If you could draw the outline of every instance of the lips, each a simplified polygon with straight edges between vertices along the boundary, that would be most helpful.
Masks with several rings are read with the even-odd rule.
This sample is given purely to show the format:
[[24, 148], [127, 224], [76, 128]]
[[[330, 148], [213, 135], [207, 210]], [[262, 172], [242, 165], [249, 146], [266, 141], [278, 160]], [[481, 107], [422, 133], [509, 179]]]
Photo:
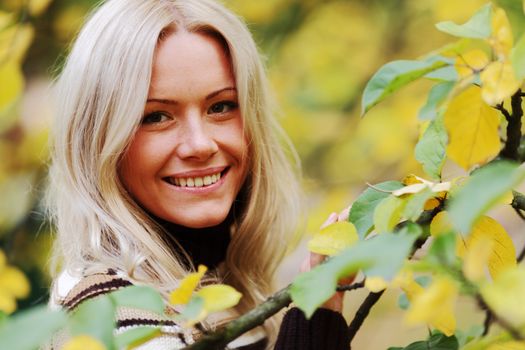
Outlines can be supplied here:
[[165, 177], [162, 179], [172, 185], [179, 187], [194, 187], [198, 188], [210, 186], [218, 182], [223, 175], [227, 172], [228, 168], [224, 169], [224, 170], [206, 174], [207, 175], [193, 176], [175, 176]]

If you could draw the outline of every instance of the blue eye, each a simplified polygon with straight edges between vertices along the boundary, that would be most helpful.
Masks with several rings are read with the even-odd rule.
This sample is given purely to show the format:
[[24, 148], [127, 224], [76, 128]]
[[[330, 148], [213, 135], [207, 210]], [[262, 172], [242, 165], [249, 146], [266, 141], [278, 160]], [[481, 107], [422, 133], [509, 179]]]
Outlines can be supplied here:
[[142, 124], [150, 124], [161, 123], [166, 121], [170, 119], [170, 118], [166, 113], [160, 112], [154, 112], [145, 116], [142, 120]]
[[209, 114], [220, 114], [229, 112], [237, 108], [238, 108], [238, 104], [236, 102], [232, 101], [221, 101], [210, 106], [207, 112]]

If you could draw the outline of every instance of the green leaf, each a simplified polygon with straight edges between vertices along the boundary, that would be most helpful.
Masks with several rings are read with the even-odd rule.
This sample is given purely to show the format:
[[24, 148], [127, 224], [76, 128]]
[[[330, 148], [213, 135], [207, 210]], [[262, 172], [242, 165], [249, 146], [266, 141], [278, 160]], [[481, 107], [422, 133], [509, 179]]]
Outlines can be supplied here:
[[449, 94], [452, 90], [455, 85], [455, 82], [450, 81], [446, 81], [437, 84], [433, 86], [429, 93], [428, 98], [426, 103], [419, 112], [418, 118], [421, 120], [433, 120], [437, 117], [438, 113], [439, 105], [447, 98]]
[[521, 36], [521, 37], [514, 48], [512, 49], [511, 54], [511, 60], [516, 77], [519, 81], [525, 79], [525, 34]]
[[407, 219], [412, 221], [416, 221], [424, 210], [425, 203], [436, 194], [429, 188], [426, 188], [421, 191], [412, 195], [411, 194], [404, 207], [402, 216]]
[[400, 294], [398, 300], [398, 306], [403, 310], [407, 310], [410, 306], [410, 301], [409, 301], [407, 296], [404, 292]]
[[194, 295], [186, 305], [181, 313], [181, 316], [186, 320], [194, 320], [198, 319], [201, 313], [203, 312], [204, 308], [204, 304], [205, 302], [203, 298], [197, 295]]
[[403, 350], [458, 350], [459, 346], [458, 342], [455, 336], [448, 337], [442, 333], [436, 332], [435, 334], [431, 335], [429, 339], [425, 341], [418, 341], [411, 344], [404, 348]]
[[457, 37], [480, 39], [485, 39], [490, 37], [492, 30], [491, 23], [492, 13], [490, 4], [487, 4], [475, 13], [472, 18], [462, 25], [459, 25], [451, 21], [440, 22], [436, 24], [436, 28], [441, 31]]
[[103, 295], [82, 303], [78, 307], [71, 318], [70, 323], [70, 328], [72, 335], [89, 335], [97, 339], [105, 345], [108, 350], [115, 349], [113, 338], [113, 333], [115, 326], [115, 319], [116, 307], [108, 295]]
[[133, 328], [115, 336], [115, 342], [117, 349], [127, 349], [131, 346], [137, 346], [151, 339], [160, 334], [160, 329], [156, 327], [139, 327], [137, 328]]
[[374, 221], [375, 231], [379, 233], [388, 232], [392, 231], [394, 227], [398, 224], [402, 216], [403, 211], [407, 201], [403, 198], [390, 195], [390, 196], [381, 201], [377, 206], [374, 212]]
[[441, 171], [446, 157], [446, 151], [448, 140], [448, 136], [442, 118], [438, 117], [432, 121], [415, 147], [415, 158], [422, 165], [425, 172], [434, 179], [440, 179], [441, 175]]
[[462, 347], [469, 342], [474, 339], [481, 337], [483, 333], [484, 329], [483, 325], [477, 324], [472, 326], [467, 330], [466, 331], [458, 330], [457, 330], [455, 335], [458, 341], [460, 347]]
[[456, 234], [453, 232], [445, 234], [441, 234], [434, 238], [431, 246], [425, 259], [431, 263], [439, 265], [452, 266], [457, 261], [456, 254]]
[[476, 220], [500, 200], [505, 194], [521, 183], [525, 176], [525, 169], [518, 168], [517, 164], [506, 161], [498, 161], [485, 166], [481, 168], [472, 175], [465, 185], [452, 195], [448, 211], [452, 222], [454, 226], [459, 232], [464, 233], [470, 232]]
[[386, 182], [380, 183], [371, 188], [366, 189], [357, 199], [353, 204], [350, 210], [349, 217], [349, 221], [353, 223], [357, 230], [360, 239], [364, 239], [371, 230], [373, 226], [373, 217], [376, 206], [384, 199], [390, 195], [388, 192], [380, 192], [383, 191], [393, 191], [403, 187], [404, 186], [401, 182], [395, 181], [388, 181]]
[[374, 106], [396, 91], [413, 81], [423, 76], [428, 73], [448, 65], [448, 62], [444, 59], [435, 57], [423, 61], [411, 60], [401, 60], [388, 63], [381, 67], [374, 75], [367, 84], [364, 91], [362, 99], [362, 116]]
[[148, 310], [161, 315], [164, 313], [164, 304], [160, 295], [157, 291], [152, 288], [144, 286], [131, 286], [119, 290], [110, 294], [117, 306], [127, 307]]
[[358, 243], [313, 269], [298, 276], [293, 283], [290, 290], [291, 296], [296, 305], [303, 311], [309, 319], [315, 310], [333, 295], [339, 279], [355, 273], [361, 268], [365, 274], [381, 277], [387, 280], [391, 279], [402, 266], [405, 259], [410, 252], [414, 242], [420, 232], [418, 225], [407, 225], [408, 227], [403, 229], [397, 234], [384, 234]]
[[443, 67], [431, 72], [425, 75], [424, 78], [426, 78], [443, 82], [457, 82], [459, 78], [457, 71], [454, 66], [453, 64]]
[[66, 325], [67, 319], [66, 313], [62, 311], [52, 311], [46, 306], [39, 306], [29, 310], [21, 312], [5, 321], [0, 328], [0, 349], [19, 350], [33, 350], [39, 348], [45, 343], [49, 341], [54, 333]]

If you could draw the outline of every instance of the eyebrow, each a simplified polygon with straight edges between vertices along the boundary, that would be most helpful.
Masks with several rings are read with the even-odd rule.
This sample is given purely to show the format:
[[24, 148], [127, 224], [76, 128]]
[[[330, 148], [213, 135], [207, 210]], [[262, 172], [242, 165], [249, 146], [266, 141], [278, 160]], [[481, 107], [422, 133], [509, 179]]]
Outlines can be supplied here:
[[[147, 98], [147, 103], [151, 102], [155, 102], [170, 105], [177, 105], [178, 103], [177, 101], [170, 99], [169, 99]], [[211, 99], [216, 96], [226, 91], [232, 91], [236, 92], [236, 88], [234, 87], [225, 87], [225, 88], [215, 91], [207, 95], [205, 98], [207, 100]]]

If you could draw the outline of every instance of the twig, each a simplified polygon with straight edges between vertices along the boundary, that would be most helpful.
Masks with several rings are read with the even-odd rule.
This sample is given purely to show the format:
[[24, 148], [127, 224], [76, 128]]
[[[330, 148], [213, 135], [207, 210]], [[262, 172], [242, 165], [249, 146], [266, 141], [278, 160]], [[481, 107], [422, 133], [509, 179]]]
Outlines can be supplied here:
[[518, 216], [523, 220], [525, 220], [525, 216], [521, 211], [520, 209], [514, 208], [515, 211]]
[[223, 328], [218, 331], [202, 337], [194, 343], [184, 348], [183, 350], [198, 350], [223, 349], [230, 342], [249, 330], [264, 323], [264, 321], [291, 303], [291, 299], [289, 291], [290, 285], [278, 292], [261, 304], [247, 313], [230, 322]]
[[497, 104], [494, 108], [500, 111], [505, 117], [507, 121], [510, 121], [511, 117], [511, 116], [510, 112], [506, 109], [504, 107], [503, 103], [499, 103], [501, 104]]
[[[525, 220], [525, 216], [522, 211], [525, 211], [525, 195], [524, 195], [517, 191], [513, 191], [513, 201], [512, 199], [511, 205], [517, 214], [521, 219]], [[525, 246], [524, 246], [521, 251], [517, 258], [517, 261], [520, 262], [525, 258]]]
[[511, 206], [515, 209], [523, 211], [525, 211], [525, 195], [517, 191], [512, 191], [513, 197], [511, 204]]
[[359, 289], [364, 287], [365, 285], [365, 280], [362, 280], [364, 281], [354, 283], [349, 285], [338, 285], [336, 290], [339, 292], [344, 291], [349, 291]]
[[523, 92], [519, 90], [511, 97], [512, 115], [504, 108], [502, 103], [495, 107], [504, 115], [508, 122], [506, 132], [507, 136], [504, 147], [499, 154], [503, 158], [519, 161], [519, 157], [518, 148], [519, 148], [522, 134], [521, 130], [523, 111], [521, 104], [522, 100], [521, 94]]
[[519, 330], [515, 328], [505, 320], [495, 313], [487, 304], [484, 300], [481, 295], [477, 294], [476, 297], [479, 307], [487, 312], [487, 317], [485, 321], [485, 327], [483, 335], [487, 334], [491, 324], [494, 322], [498, 323], [502, 328], [509, 332], [512, 337], [517, 340], [525, 340], [525, 337], [521, 334]]
[[486, 309], [485, 311], [486, 313], [484, 322], [483, 327], [484, 325], [482, 336], [484, 336], [488, 335], [492, 322], [493, 316], [490, 310]]
[[351, 343], [364, 321], [367, 317], [371, 309], [377, 302], [381, 297], [385, 291], [385, 290], [378, 292], [372, 292], [368, 294], [368, 295], [361, 305], [356, 313], [354, 318], [351, 322], [348, 328], [349, 339]]

